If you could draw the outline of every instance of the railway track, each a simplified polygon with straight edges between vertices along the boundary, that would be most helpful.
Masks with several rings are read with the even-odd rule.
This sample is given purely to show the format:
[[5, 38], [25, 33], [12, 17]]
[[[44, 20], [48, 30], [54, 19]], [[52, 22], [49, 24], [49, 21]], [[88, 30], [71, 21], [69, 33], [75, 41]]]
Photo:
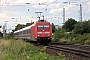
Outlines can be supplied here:
[[80, 45], [69, 44], [61, 43], [52, 43], [48, 46], [53, 45], [57, 47], [58, 46], [63, 48], [76, 50], [89, 52], [90, 54], [90, 46]]
[[[69, 44], [59, 43], [51, 43], [47, 46], [46, 51], [48, 54], [53, 54], [51, 55], [55, 54], [53, 55], [58, 55], [59, 52], [60, 54], [60, 52], [64, 54], [65, 56], [71, 60], [90, 60], [90, 46], [78, 45]], [[42, 45], [38, 45], [38, 49], [39, 48], [45, 47]]]
[[46, 48], [54, 49], [60, 51], [66, 52], [78, 55], [84, 56], [90, 58], [90, 51], [83, 50], [74, 48], [68, 47], [58, 46], [60, 45], [56, 46], [58, 45], [50, 45]]
[[65, 55], [65, 56], [71, 60], [90, 60], [90, 46], [80, 45], [67, 44], [63, 43], [51, 43], [51, 44], [47, 46], [46, 52], [50, 54], [53, 54], [58, 55], [59, 52], [60, 54], [60, 52]]

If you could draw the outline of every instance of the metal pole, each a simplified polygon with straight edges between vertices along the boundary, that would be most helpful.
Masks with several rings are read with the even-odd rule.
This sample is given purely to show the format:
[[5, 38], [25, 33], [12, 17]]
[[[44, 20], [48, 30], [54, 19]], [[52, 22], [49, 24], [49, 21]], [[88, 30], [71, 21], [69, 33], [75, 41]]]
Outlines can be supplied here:
[[65, 23], [65, 8], [63, 8], [63, 23]]
[[80, 3], [80, 22], [82, 22], [82, 5]]
[[5, 37], [5, 25], [4, 23], [3, 30], [3, 37]]

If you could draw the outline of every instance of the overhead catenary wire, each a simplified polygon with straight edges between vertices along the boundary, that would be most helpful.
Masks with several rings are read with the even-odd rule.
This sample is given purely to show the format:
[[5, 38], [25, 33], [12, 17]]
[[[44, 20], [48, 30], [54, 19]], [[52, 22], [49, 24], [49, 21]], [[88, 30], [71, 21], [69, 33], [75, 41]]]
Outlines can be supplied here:
[[[58, 0], [53, 1], [52, 3], [46, 3], [45, 1], [44, 3], [37, 3], [37, 4], [35, 3], [35, 4], [30, 3], [30, 5], [43, 5], [43, 4], [46, 4], [46, 7], [41, 9], [45, 9], [46, 12], [49, 8], [47, 8], [48, 6], [50, 6], [50, 4], [53, 4], [53, 3], [63, 3], [63, 2], [58, 2]], [[84, 2], [84, 3], [89, 2], [89, 1]], [[74, 7], [70, 8], [70, 10]], [[58, 14], [61, 14], [62, 12]], [[70, 3], [68, 2], [68, 3]], [[6, 0], [7, 1], [7, 0]], [[66, 6], [65, 7], [66, 7]], [[74, 6], [75, 7], [75, 6]], [[68, 9], [69, 10], [69, 9]]]

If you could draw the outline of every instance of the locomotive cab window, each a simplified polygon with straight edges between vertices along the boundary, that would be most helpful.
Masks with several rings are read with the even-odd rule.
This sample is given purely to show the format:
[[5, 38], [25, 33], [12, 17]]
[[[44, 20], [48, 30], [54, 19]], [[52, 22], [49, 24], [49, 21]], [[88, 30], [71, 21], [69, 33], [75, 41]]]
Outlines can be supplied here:
[[44, 29], [50, 29], [49, 26], [50, 25], [44, 25]]
[[46, 29], [46, 30], [50, 29], [49, 25], [38, 25], [38, 30], [41, 30]]
[[43, 29], [43, 25], [38, 25], [38, 30], [42, 30]]

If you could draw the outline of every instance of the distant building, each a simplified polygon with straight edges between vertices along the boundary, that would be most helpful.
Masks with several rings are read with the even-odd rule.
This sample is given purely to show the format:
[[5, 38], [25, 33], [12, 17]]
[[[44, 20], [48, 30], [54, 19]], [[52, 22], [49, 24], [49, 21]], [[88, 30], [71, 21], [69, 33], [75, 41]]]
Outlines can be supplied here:
[[55, 27], [56, 29], [61, 28], [63, 27], [59, 25], [55, 25]]

